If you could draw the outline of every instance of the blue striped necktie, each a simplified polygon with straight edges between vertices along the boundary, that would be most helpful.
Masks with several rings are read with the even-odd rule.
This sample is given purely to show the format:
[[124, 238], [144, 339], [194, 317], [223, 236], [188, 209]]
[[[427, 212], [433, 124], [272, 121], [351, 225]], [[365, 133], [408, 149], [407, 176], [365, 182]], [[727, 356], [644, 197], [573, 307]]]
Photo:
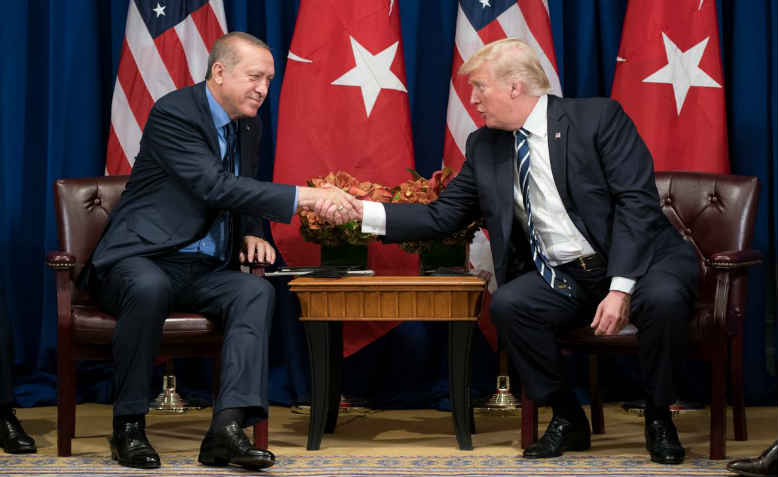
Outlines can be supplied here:
[[557, 270], [549, 264], [547, 257], [543, 254], [539, 246], [536, 232], [533, 222], [533, 217], [529, 193], [530, 159], [530, 150], [527, 138], [530, 133], [522, 128], [515, 132], [515, 146], [520, 185], [525, 209], [527, 216], [527, 225], [531, 255], [538, 271], [545, 281], [555, 290], [569, 297], [575, 297], [575, 282], [566, 274]]

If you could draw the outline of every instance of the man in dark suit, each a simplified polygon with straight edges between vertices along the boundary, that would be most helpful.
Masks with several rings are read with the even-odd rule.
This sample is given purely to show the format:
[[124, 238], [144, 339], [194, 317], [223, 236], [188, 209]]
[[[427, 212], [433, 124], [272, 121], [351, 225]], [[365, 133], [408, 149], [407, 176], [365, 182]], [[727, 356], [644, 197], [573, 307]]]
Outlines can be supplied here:
[[5, 288], [0, 282], [0, 445], [6, 453], [15, 454], [35, 453], [37, 450], [35, 442], [24, 430], [16, 417], [12, 406], [14, 401], [13, 388], [13, 342], [12, 329], [6, 309], [5, 294]]
[[[266, 468], [276, 461], [271, 451], [253, 448], [242, 430], [267, 415], [268, 333], [274, 306], [274, 288], [264, 279], [237, 271], [237, 261], [274, 262], [276, 253], [263, 237], [262, 218], [289, 223], [298, 206], [311, 206], [316, 198], [327, 198], [339, 204], [340, 210], [353, 209], [351, 197], [336, 189], [316, 189], [255, 181], [260, 131], [257, 111], [267, 94], [274, 72], [273, 58], [266, 44], [250, 35], [235, 32], [218, 39], [209, 55], [206, 81], [160, 97], [151, 110], [129, 181], [79, 282], [89, 287], [103, 309], [118, 317], [113, 343], [116, 393], [111, 454], [123, 466], [151, 468], [160, 467], [159, 457], [144, 435], [154, 358], [159, 350], [163, 321], [173, 307], [203, 313], [224, 323], [219, 392], [215, 402], [213, 420], [200, 448], [199, 461], [207, 465], [237, 464], [252, 469]], [[329, 217], [336, 222], [343, 217], [338, 213]]]
[[[679, 235], [660, 210], [651, 156], [632, 123], [617, 102], [607, 99], [564, 99], [546, 94], [550, 85], [533, 49], [515, 38], [489, 44], [464, 64], [459, 73], [467, 74], [472, 87], [471, 102], [487, 123], [468, 137], [463, 169], [436, 201], [428, 205], [363, 203], [363, 226], [363, 231], [385, 235], [386, 242], [429, 239], [448, 235], [482, 216], [489, 232], [498, 289], [491, 299], [491, 316], [529, 397], [552, 405], [554, 415], [543, 437], [523, 452], [526, 458], [556, 457], [566, 450], [584, 450], [590, 447], [590, 425], [567, 380], [555, 336], [560, 330], [589, 323], [596, 334], [616, 334], [630, 321], [639, 330], [640, 358], [649, 402], [645, 426], [647, 446], [654, 462], [679, 464], [685, 456], [667, 406], [675, 400], [673, 381], [684, 358], [688, 320], [695, 295], [698, 267], [694, 251]], [[314, 209], [320, 213], [333, 213], [336, 207], [321, 201]]]

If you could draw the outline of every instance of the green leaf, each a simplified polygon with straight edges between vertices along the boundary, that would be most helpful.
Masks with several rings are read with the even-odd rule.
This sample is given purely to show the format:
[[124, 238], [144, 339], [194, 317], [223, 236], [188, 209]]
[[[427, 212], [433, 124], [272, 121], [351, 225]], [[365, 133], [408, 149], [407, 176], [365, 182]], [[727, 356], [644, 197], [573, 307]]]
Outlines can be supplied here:
[[415, 170], [410, 168], [406, 168], [406, 169], [411, 175], [413, 179], [420, 179], [424, 177]]

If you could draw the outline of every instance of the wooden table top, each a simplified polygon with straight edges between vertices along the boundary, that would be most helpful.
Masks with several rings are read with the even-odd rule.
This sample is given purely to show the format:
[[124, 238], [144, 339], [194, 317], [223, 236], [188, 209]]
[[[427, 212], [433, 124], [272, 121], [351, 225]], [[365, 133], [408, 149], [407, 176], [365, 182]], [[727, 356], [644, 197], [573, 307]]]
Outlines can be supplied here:
[[339, 278], [315, 278], [301, 277], [294, 279], [289, 282], [292, 291], [307, 291], [315, 289], [324, 288], [344, 290], [353, 287], [372, 287], [386, 289], [404, 289], [408, 287], [419, 288], [417, 287], [432, 288], [439, 287], [451, 290], [460, 287], [468, 290], [483, 289], [485, 283], [481, 278], [471, 275], [431, 276], [382, 276], [350, 276]]
[[290, 281], [290, 289], [298, 295], [301, 305], [301, 321], [312, 321], [476, 321], [480, 310], [478, 304], [486, 283], [477, 276], [463, 275], [459, 276], [358, 276], [338, 278], [313, 278], [301, 277]]

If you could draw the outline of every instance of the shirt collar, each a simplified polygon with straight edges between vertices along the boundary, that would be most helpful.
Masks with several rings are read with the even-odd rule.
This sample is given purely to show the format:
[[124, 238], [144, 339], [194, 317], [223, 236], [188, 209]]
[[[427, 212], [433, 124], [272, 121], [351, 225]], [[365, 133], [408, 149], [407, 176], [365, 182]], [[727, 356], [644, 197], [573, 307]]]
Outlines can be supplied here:
[[206, 84], [205, 91], [206, 89], [206, 95], [215, 128], [219, 130], [226, 125], [231, 122], [229, 116], [222, 106], [216, 101]]
[[522, 127], [528, 131], [533, 135], [546, 138], [547, 132], [547, 112], [548, 96], [544, 94], [545, 95], [540, 96], [536, 104], [525, 121], [524, 125]]

